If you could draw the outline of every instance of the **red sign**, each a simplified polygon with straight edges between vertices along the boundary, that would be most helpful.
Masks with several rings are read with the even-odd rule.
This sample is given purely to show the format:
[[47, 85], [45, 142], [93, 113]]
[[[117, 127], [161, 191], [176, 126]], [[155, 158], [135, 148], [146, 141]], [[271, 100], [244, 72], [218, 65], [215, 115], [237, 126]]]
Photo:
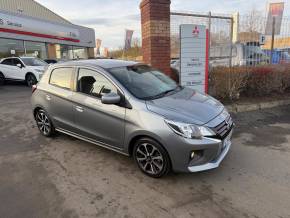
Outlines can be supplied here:
[[270, 11], [273, 17], [274, 16], [281, 16], [283, 14], [284, 8], [284, 3], [271, 3], [270, 6]]
[[270, 3], [269, 5], [269, 9], [267, 21], [265, 33], [267, 35], [272, 35], [273, 25], [273, 21], [275, 18], [275, 34], [278, 35], [280, 34], [282, 21], [284, 9], [284, 3], [282, 2], [280, 3]]

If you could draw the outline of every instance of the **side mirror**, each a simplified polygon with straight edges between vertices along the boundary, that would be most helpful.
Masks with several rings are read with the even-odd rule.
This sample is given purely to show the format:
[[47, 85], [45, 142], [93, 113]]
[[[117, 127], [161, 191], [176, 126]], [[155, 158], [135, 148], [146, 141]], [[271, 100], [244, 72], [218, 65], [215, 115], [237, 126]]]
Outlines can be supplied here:
[[20, 68], [22, 68], [22, 65], [20, 64], [15, 65]]
[[101, 101], [104, 104], [116, 104], [120, 103], [121, 99], [120, 95], [119, 95], [115, 93], [111, 92], [111, 93], [106, 94], [102, 96]]

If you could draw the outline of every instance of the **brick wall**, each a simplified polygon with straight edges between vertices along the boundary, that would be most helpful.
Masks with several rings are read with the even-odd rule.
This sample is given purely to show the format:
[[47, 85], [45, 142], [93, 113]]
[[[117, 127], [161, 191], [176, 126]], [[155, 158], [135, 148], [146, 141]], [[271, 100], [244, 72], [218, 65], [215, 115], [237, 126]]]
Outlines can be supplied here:
[[170, 64], [170, 0], [143, 0], [140, 5], [141, 13], [142, 35], [142, 40], [143, 58], [144, 62], [150, 64], [154, 67], [161, 70], [166, 74], [171, 75]]

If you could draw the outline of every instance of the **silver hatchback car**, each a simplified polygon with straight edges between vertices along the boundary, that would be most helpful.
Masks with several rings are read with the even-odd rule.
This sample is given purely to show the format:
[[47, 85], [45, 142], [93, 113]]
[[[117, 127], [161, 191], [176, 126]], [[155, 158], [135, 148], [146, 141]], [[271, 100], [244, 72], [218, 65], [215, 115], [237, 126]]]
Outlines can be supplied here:
[[233, 122], [230, 115], [222, 104], [213, 98], [186, 87], [181, 87], [163, 73], [146, 65], [140, 63], [114, 60], [81, 60], [52, 65], [48, 68], [41, 80], [33, 89], [32, 99], [33, 113], [39, 129], [44, 136], [50, 137], [57, 131], [115, 151], [125, 155], [132, 156], [143, 173], [155, 178], [163, 176], [172, 170], [176, 172], [196, 172], [217, 168], [230, 149], [233, 129]]

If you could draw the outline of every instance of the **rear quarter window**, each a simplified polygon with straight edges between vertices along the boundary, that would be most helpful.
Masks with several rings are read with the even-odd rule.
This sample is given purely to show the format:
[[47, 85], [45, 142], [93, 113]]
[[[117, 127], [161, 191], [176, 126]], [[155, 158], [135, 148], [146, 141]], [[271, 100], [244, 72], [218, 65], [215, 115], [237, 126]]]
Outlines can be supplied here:
[[71, 83], [73, 75], [74, 69], [72, 68], [58, 68], [56, 69], [55, 69], [51, 72], [50, 81], [49, 83], [52, 85], [62, 88], [67, 89], [71, 89]]

